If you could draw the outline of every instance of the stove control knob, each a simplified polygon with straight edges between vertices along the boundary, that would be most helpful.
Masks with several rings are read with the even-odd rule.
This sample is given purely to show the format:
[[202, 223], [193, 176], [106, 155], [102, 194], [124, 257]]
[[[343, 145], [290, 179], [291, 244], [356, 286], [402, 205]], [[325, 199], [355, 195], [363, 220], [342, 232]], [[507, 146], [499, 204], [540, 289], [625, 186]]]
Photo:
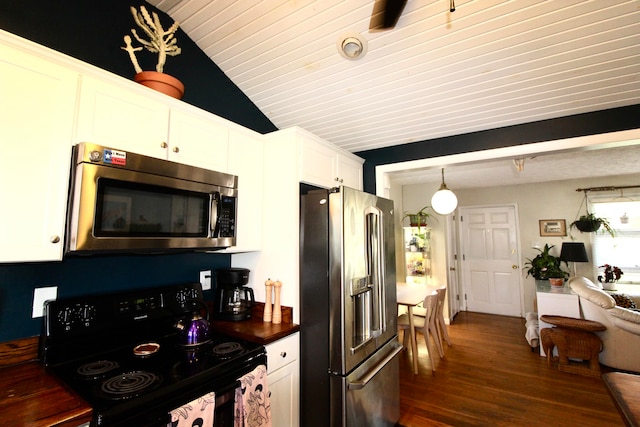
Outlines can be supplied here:
[[57, 317], [60, 324], [64, 327], [65, 331], [69, 331], [74, 320], [74, 310], [70, 307], [64, 307], [60, 312], [59, 310]]
[[78, 304], [75, 311], [76, 319], [78, 323], [88, 328], [91, 324], [91, 322], [95, 317], [95, 307], [91, 305], [87, 304]]

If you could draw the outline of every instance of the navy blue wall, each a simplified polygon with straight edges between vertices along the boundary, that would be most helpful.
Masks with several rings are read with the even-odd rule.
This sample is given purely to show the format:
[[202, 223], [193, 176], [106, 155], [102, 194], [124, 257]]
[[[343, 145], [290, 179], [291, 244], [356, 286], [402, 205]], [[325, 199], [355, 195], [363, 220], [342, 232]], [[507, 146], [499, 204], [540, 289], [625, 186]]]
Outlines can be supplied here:
[[441, 156], [547, 141], [640, 128], [640, 105], [630, 106], [564, 117], [459, 135], [366, 151], [355, 153], [365, 159], [364, 168], [364, 187], [365, 191], [375, 194], [376, 189], [375, 178], [375, 166]]
[[[230, 267], [230, 254], [175, 254], [147, 256], [99, 256], [88, 258], [69, 258], [61, 262], [18, 264], [0, 264], [0, 342], [40, 334], [41, 319], [31, 319], [33, 288], [57, 285], [59, 298], [88, 293], [99, 293], [199, 280], [199, 270]], [[122, 76], [131, 79], [135, 73], [126, 52], [119, 48], [124, 45], [123, 38], [135, 25], [128, 7], [145, 4], [149, 11], [157, 11], [154, 7], [139, 0], [111, 0], [99, 3], [85, 0], [0, 0], [0, 28]], [[183, 32], [179, 31], [177, 36], [182, 55], [168, 58], [165, 71], [180, 79], [186, 86], [184, 101], [262, 133], [270, 132], [277, 129], [257, 108]], [[139, 57], [143, 69], [155, 70], [156, 55], [148, 54], [147, 58]], [[161, 21], [167, 26], [173, 21], [160, 11]], [[211, 299], [212, 295], [205, 294], [205, 298]]]
[[[127, 53], [120, 48], [124, 46], [123, 35], [131, 35], [131, 28], [137, 28], [130, 11], [130, 6], [138, 7], [143, 3], [149, 12], [157, 11], [165, 28], [174, 23], [172, 19], [149, 4], [141, 0], [112, 0], [96, 3], [90, 0], [0, 0], [0, 28], [132, 80], [135, 72]], [[180, 28], [175, 36], [182, 51], [180, 55], [167, 58], [164, 71], [185, 83], [184, 101], [261, 133], [267, 133], [277, 129], [244, 94], [197, 46]], [[157, 55], [146, 51], [138, 52], [137, 56], [143, 70], [155, 70]]]
[[[41, 332], [41, 318], [31, 319], [34, 288], [53, 286], [58, 286], [58, 298], [89, 294], [105, 293], [188, 282], [198, 282], [200, 270], [214, 270], [230, 266], [230, 254], [181, 253], [168, 255], [103, 256], [67, 258], [60, 262], [9, 264], [0, 264], [0, 342], [37, 335]], [[205, 299], [213, 300], [212, 291], [205, 291]]]

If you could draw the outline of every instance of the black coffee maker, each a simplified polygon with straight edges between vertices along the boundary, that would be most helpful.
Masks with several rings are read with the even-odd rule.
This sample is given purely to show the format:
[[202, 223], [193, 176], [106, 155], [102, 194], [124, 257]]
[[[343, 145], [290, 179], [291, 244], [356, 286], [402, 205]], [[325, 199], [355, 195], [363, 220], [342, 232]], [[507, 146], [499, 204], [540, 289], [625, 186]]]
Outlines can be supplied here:
[[251, 317], [251, 313], [254, 302], [254, 296], [253, 289], [245, 286], [248, 282], [250, 270], [241, 268], [224, 268], [216, 271], [216, 288], [214, 302], [214, 311], [213, 316], [218, 320], [238, 321], [247, 319]]

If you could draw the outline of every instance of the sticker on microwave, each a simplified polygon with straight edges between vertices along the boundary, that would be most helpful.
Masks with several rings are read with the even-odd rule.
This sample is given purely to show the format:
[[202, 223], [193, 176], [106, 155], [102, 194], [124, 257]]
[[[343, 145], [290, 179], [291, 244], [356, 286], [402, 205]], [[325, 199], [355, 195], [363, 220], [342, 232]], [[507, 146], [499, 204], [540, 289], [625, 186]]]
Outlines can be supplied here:
[[126, 152], [116, 150], [106, 149], [104, 151], [104, 162], [107, 163], [124, 166], [126, 165]]

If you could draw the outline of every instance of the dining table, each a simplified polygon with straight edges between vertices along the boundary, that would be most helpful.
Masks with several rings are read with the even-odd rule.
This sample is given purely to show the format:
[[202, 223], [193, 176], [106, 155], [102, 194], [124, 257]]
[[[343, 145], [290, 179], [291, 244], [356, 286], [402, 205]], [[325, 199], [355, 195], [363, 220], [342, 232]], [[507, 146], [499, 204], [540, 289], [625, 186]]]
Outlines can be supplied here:
[[397, 306], [405, 306], [407, 309], [409, 324], [410, 342], [412, 355], [412, 365], [413, 373], [417, 375], [418, 373], [418, 363], [417, 342], [415, 332], [413, 312], [413, 308], [423, 302], [426, 296], [436, 293], [436, 290], [441, 286], [426, 284], [417, 284], [413, 283], [397, 282], [396, 285]]

